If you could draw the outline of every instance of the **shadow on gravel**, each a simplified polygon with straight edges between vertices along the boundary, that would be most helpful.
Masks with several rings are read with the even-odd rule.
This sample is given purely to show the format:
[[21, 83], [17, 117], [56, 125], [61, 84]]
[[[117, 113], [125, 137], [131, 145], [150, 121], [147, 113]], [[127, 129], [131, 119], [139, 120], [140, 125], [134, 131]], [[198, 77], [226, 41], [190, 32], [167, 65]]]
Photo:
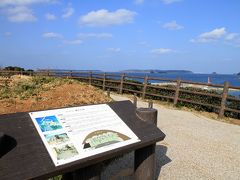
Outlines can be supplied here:
[[171, 160], [167, 155], [166, 156], [167, 150], [168, 148], [166, 146], [160, 145], [156, 145], [155, 155], [156, 157], [156, 170], [155, 174], [156, 178], [154, 179], [158, 179], [159, 176], [161, 172], [162, 167], [172, 161]]

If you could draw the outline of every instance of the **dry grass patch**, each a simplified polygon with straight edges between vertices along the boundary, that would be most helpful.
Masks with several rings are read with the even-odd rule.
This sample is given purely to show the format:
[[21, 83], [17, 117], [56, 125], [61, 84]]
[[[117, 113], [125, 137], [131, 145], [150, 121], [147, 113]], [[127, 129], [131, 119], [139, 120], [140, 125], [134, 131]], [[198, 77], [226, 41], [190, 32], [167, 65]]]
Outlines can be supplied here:
[[41, 110], [55, 108], [74, 106], [80, 105], [104, 103], [112, 101], [102, 91], [92, 86], [73, 80], [60, 78], [42, 77], [37, 77], [21, 76], [15, 77], [16, 76], [10, 78], [11, 82], [6, 85], [0, 86], [0, 114], [12, 113], [17, 112], [23, 112]]

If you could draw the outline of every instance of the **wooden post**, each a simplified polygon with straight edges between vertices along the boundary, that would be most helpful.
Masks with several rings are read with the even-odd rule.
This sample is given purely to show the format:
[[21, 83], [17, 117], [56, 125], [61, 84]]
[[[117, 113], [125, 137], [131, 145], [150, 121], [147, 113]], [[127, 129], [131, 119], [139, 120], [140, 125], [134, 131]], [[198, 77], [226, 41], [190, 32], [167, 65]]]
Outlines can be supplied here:
[[174, 101], [174, 106], [176, 106], [178, 101], [179, 96], [179, 92], [181, 84], [181, 80], [179, 78], [177, 81], [175, 94]]
[[153, 101], [151, 99], [148, 103], [148, 108], [153, 108]]
[[121, 75], [121, 80], [120, 84], [119, 93], [122, 94], [123, 92], [123, 87], [125, 76], [125, 74]]
[[148, 81], [148, 76], [145, 76], [144, 81], [143, 91], [142, 95], [142, 99], [145, 99], [146, 92]]
[[4, 136], [5, 136], [3, 132], [0, 132], [0, 148], [3, 141]]
[[89, 85], [93, 84], [92, 83], [92, 71], [90, 71], [89, 74]]
[[225, 82], [224, 85], [224, 87], [222, 95], [221, 106], [219, 112], [218, 118], [221, 119], [219, 118], [223, 118], [225, 110], [226, 102], [228, 94], [229, 87], [229, 83], [227, 82]]
[[106, 73], [104, 73], [103, 79], [103, 83], [102, 87], [103, 91], [105, 91], [106, 81]]
[[136, 108], [137, 106], [137, 96], [135, 92], [133, 98], [133, 103]]
[[73, 180], [73, 176], [71, 172], [63, 174], [61, 180]]
[[107, 92], [107, 96], [110, 97], [110, 89], [108, 89]]
[[103, 164], [97, 164], [95, 165], [90, 166], [74, 171], [72, 174], [72, 180], [100, 180], [101, 169], [101, 165]]
[[[134, 180], [153, 180], [155, 177], [155, 149], [156, 145], [154, 142], [154, 144], [144, 147], [135, 151], [134, 166]], [[137, 116], [142, 120], [152, 124], [157, 124], [157, 110], [152, 108], [138, 108], [136, 111]]]

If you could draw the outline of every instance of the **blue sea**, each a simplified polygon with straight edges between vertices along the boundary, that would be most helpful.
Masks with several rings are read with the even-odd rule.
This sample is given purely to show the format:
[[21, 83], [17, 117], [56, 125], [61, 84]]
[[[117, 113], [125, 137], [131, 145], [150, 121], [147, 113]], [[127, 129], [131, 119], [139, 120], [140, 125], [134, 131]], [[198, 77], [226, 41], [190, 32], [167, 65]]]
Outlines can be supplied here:
[[[171, 73], [167, 74], [153, 73], [125, 73], [126, 75], [135, 76], [142, 76], [155, 77], [171, 79], [178, 79], [190, 81], [197, 82], [207, 83], [209, 77], [211, 80], [212, 84], [219, 84], [223, 85], [225, 81], [228, 81], [230, 84], [230, 86], [239, 86], [240, 88], [240, 76], [236, 75], [226, 74], [205, 74], [187, 73]], [[240, 96], [240, 91], [230, 91], [229, 94], [236, 96]], [[122, 74], [124, 73], [115, 72], [110, 72], [109, 74]], [[137, 81], [143, 82], [143, 79], [138, 79], [134, 78], [134, 80], [139, 80]], [[151, 83], [156, 83], [160, 81], [152, 80]]]
[[[236, 75], [224, 74], [205, 74], [187, 73], [171, 73], [167, 74], [163, 73], [164, 74], [156, 73], [125, 73], [126, 74], [132, 76], [141, 76], [143, 77], [147, 75], [149, 77], [155, 77], [171, 79], [178, 79], [191, 81], [198, 82], [207, 83], [208, 81], [209, 76], [213, 84], [221, 84], [223, 85], [225, 81], [227, 81], [229, 82], [231, 86], [240, 86], [240, 76]], [[123, 74], [123, 73], [115, 72], [109, 72], [109, 74]], [[160, 82], [158, 81], [151, 81], [154, 82]]]
[[[212, 84], [218, 84], [223, 85], [225, 81], [229, 82], [230, 86], [236, 86], [240, 87], [240, 76], [231, 74], [207, 74], [189, 73], [124, 73], [127, 75], [132, 76], [136, 76], [143, 77], [147, 75], [149, 77], [154, 77], [161, 78], [172, 79], [174, 80], [179, 79], [189, 81], [205, 83], [208, 83], [208, 78], [210, 78]], [[229, 91], [229, 94], [239, 97], [240, 97], [240, 91], [238, 90], [234, 91]], [[124, 74], [121, 72], [105, 72], [108, 74]], [[141, 82], [145, 81], [143, 79], [133, 78], [131, 79]], [[151, 80], [150, 83], [160, 83], [160, 81], [155, 80]], [[103, 74], [103, 72], [101, 71], [91, 71], [99, 74]], [[116, 77], [116, 79], [119, 79], [121, 77]]]

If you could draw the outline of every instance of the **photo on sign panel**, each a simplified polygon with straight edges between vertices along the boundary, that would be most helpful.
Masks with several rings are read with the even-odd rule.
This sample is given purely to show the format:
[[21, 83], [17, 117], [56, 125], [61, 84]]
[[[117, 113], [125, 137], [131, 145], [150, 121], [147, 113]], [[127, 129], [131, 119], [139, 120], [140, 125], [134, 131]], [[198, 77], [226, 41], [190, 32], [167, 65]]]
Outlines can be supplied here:
[[44, 135], [49, 145], [57, 145], [62, 144], [69, 141], [69, 138], [67, 134], [65, 133], [59, 133], [61, 134], [57, 133], [59, 134], [46, 134]]
[[42, 132], [52, 131], [55, 130], [62, 129], [62, 127], [58, 120], [56, 116], [45, 116], [47, 117], [43, 117], [35, 118]]
[[53, 152], [57, 158], [57, 160], [63, 160], [71, 158], [78, 155], [78, 151], [76, 149], [73, 144], [67, 144], [60, 146], [56, 146], [52, 148]]

